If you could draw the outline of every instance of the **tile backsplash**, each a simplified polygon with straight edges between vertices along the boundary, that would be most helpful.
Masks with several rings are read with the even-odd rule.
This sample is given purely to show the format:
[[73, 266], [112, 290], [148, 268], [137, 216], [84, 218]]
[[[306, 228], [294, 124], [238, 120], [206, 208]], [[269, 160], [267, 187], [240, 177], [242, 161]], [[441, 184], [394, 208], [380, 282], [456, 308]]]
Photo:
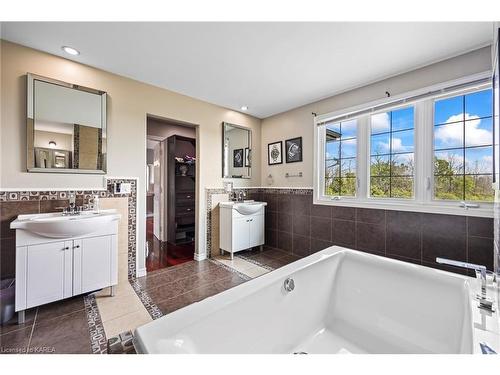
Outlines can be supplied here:
[[437, 256], [486, 265], [491, 271], [493, 267], [493, 219], [476, 217], [348, 207], [317, 205], [313, 204], [312, 189], [262, 189], [247, 189], [248, 198], [267, 202], [266, 211], [266, 245], [288, 251], [300, 256], [305, 256], [334, 245], [338, 245], [413, 263], [463, 274], [468, 271], [438, 264], [434, 261]]
[[76, 197], [76, 206], [84, 206], [88, 204], [88, 200], [94, 195], [98, 195], [103, 198], [108, 198], [117, 196], [113, 193], [113, 182], [130, 182], [132, 187], [132, 192], [126, 196], [128, 200], [128, 273], [129, 278], [135, 277], [136, 263], [136, 179], [122, 179], [116, 180], [110, 179], [108, 182], [107, 190], [65, 191], [0, 191], [0, 279], [11, 278], [15, 276], [15, 230], [10, 230], [10, 224], [17, 216], [22, 214], [47, 213], [61, 211], [60, 207], [67, 207], [69, 203], [69, 193], [74, 193]]

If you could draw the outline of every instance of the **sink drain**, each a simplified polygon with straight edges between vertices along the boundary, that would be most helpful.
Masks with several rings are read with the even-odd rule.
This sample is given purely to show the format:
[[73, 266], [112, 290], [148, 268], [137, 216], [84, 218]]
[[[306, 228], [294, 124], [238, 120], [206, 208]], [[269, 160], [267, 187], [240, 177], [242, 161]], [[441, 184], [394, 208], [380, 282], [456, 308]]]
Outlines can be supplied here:
[[299, 352], [295, 352], [292, 354], [299, 355], [304, 355], [309, 353], [302, 351], [297, 351]]

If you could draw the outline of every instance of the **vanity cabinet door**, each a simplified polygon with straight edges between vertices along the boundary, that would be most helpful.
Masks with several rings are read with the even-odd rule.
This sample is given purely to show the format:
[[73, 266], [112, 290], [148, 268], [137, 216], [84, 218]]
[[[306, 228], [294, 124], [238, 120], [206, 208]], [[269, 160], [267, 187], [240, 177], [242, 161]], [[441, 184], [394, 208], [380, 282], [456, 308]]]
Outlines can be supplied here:
[[249, 219], [245, 217], [241, 218], [233, 218], [232, 245], [232, 252], [234, 252], [245, 249], [249, 248], [250, 238], [250, 234]]
[[116, 284], [116, 236], [114, 235], [86, 238], [73, 241], [73, 247], [75, 262], [73, 281], [74, 295], [93, 291]]
[[264, 244], [264, 215], [257, 215], [251, 217], [249, 222], [250, 228], [250, 234], [249, 247], [253, 247], [258, 246]]
[[72, 295], [72, 241], [61, 241], [27, 246], [25, 283], [26, 282], [26, 308], [32, 307], [69, 297]]

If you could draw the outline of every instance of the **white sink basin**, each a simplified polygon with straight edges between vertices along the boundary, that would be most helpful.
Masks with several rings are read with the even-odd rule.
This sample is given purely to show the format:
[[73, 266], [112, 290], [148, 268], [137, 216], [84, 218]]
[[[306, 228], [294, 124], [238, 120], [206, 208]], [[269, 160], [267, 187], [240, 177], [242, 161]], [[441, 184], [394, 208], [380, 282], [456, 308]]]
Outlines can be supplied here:
[[224, 202], [220, 203], [221, 208], [222, 207], [230, 207], [235, 210], [239, 213], [243, 215], [250, 215], [255, 213], [259, 211], [262, 207], [267, 205], [267, 203], [265, 202], [249, 201], [245, 201], [243, 202]]
[[39, 235], [44, 237], [55, 238], [68, 238], [82, 236], [99, 230], [103, 225], [112, 221], [120, 219], [120, 215], [114, 210], [102, 210], [98, 212], [91, 211], [83, 212], [79, 215], [71, 216], [64, 216], [60, 213], [21, 215], [10, 224], [11, 229], [22, 229]]

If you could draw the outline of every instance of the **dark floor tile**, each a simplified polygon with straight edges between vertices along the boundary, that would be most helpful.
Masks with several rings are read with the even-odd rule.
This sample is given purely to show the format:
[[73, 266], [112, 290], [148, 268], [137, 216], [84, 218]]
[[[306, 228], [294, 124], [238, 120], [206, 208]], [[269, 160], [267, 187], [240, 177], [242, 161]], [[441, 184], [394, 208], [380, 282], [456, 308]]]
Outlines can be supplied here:
[[393, 211], [387, 211], [387, 254], [397, 255], [418, 260], [420, 261], [422, 256], [421, 231], [421, 214], [413, 212]]
[[0, 355], [5, 354], [22, 354], [26, 353], [32, 329], [31, 325], [17, 330], [4, 334], [0, 336]]
[[215, 283], [214, 285], [218, 293], [234, 287], [239, 285], [245, 282], [246, 280], [239, 276], [235, 273], [234, 273], [229, 277], [221, 280]]
[[372, 253], [381, 254], [385, 254], [385, 225], [372, 224], [357, 222], [356, 225], [356, 249]]
[[310, 223], [311, 229], [311, 237], [317, 239], [325, 241], [331, 241], [332, 237], [332, 222], [330, 218], [312, 217]]
[[37, 323], [40, 322], [58, 317], [78, 311], [85, 310], [84, 300], [82, 296], [77, 296], [72, 298], [40, 306], [38, 310], [37, 319]]
[[17, 218], [18, 215], [23, 214], [30, 214], [39, 213], [39, 201], [10, 201], [6, 202], [0, 202], [0, 238], [15, 238], [15, 230], [10, 230], [10, 223]]
[[156, 304], [164, 314], [167, 314], [174, 311], [191, 304], [202, 300], [213, 295], [217, 294], [219, 290], [214, 284], [210, 285], [203, 286], [188, 292], [181, 295], [176, 296], [172, 298], [158, 302]]
[[356, 209], [351, 207], [336, 206], [332, 206], [332, 218], [335, 219], [339, 219], [346, 220], [355, 221], [356, 217]]
[[494, 255], [494, 244], [493, 239], [489, 238], [479, 237], [472, 237], [472, 236], [468, 238], [468, 252], [467, 250], [468, 258], [468, 262], [472, 263], [486, 266], [489, 270], [493, 271]]
[[35, 316], [37, 308], [33, 308], [25, 311], [25, 324], [18, 324], [17, 317], [17, 313], [14, 314], [14, 317], [3, 325], [0, 325], [0, 335], [1, 335], [17, 330], [23, 329], [32, 326]]
[[332, 246], [333, 246], [333, 243], [332, 242], [323, 240], [318, 238], [312, 237], [311, 238], [311, 251], [312, 253], [320, 251]]
[[332, 210], [331, 206], [325, 205], [319, 205], [313, 204], [311, 210], [311, 216], [330, 218], [331, 218], [332, 214]]
[[494, 238], [494, 222], [492, 218], [472, 217], [467, 217], [468, 231], [468, 235], [471, 236], [485, 237]]
[[293, 215], [296, 216], [304, 215], [309, 216], [311, 212], [312, 202], [312, 195], [292, 195], [293, 199]]
[[293, 216], [285, 213], [279, 212], [278, 215], [278, 231], [283, 232], [287, 232], [292, 233], [293, 231]]
[[360, 208], [356, 208], [356, 221], [358, 222], [369, 223], [374, 224], [385, 225], [385, 218], [386, 214], [385, 210], [373, 209]]
[[294, 234], [293, 237], [293, 251], [292, 249], [293, 254], [298, 256], [303, 257], [311, 254], [310, 241], [310, 237], [307, 237]]
[[267, 211], [265, 213], [265, 226], [266, 230], [277, 230], [278, 228], [278, 216], [277, 212]]
[[296, 234], [308, 237], [310, 236], [310, 216], [294, 216], [293, 219], [293, 233]]
[[282, 258], [273, 260], [266, 265], [275, 269], [279, 268], [296, 261], [297, 260], [301, 259], [301, 257], [293, 255], [286, 255], [288, 256]]
[[289, 255], [292, 253], [280, 249], [264, 247], [264, 253], [274, 257], [277, 258]]
[[40, 322], [36, 322], [34, 327], [33, 334], [29, 348], [30, 353], [37, 353], [45, 347], [44, 351], [51, 353], [64, 353], [68, 354], [77, 353], [83, 353], [90, 354], [91, 350], [90, 337], [88, 327], [86, 311], [78, 311], [73, 313], [65, 315], [52, 319]]
[[279, 194], [278, 197], [278, 212], [280, 213], [284, 213], [292, 215], [293, 213], [293, 200], [291, 195], [285, 194]]
[[293, 251], [293, 247], [292, 243], [293, 239], [291, 233], [283, 232], [278, 232], [278, 248], [287, 251], [291, 252]]
[[354, 221], [340, 220], [332, 220], [332, 243], [336, 245], [349, 247], [354, 248], [355, 246], [355, 230], [356, 224]]
[[461, 216], [430, 214], [423, 214], [422, 221], [422, 232], [423, 236], [422, 253], [422, 260], [428, 262], [435, 262], [435, 257], [442, 257], [457, 260], [466, 261], [466, 217]]

